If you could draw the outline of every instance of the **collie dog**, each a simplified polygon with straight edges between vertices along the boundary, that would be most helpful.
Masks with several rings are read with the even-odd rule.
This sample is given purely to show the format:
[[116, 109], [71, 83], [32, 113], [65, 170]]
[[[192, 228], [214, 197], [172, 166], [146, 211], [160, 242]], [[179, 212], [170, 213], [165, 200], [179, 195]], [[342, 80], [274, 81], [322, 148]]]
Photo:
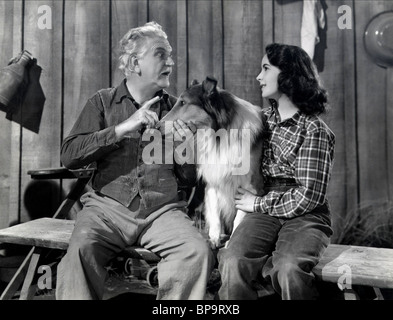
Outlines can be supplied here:
[[246, 213], [236, 209], [234, 200], [236, 191], [240, 186], [258, 195], [263, 194], [263, 181], [260, 168], [262, 153], [262, 138], [265, 122], [261, 108], [241, 99], [230, 93], [217, 87], [217, 80], [208, 76], [201, 85], [194, 80], [191, 86], [182, 93], [173, 108], [162, 118], [160, 126], [164, 123], [180, 119], [186, 123], [192, 121], [196, 125], [197, 129], [195, 142], [197, 151], [194, 157], [196, 164], [198, 177], [203, 179], [206, 185], [203, 211], [208, 234], [213, 247], [222, 247], [221, 235], [231, 235]]

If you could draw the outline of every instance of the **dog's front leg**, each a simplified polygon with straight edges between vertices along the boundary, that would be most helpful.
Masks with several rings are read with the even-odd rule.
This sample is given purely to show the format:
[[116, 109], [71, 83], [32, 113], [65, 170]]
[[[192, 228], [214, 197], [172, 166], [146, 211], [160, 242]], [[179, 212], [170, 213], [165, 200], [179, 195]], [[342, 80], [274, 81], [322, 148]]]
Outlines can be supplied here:
[[231, 235], [232, 235], [235, 230], [241, 222], [247, 213], [241, 210], [237, 210], [235, 219], [234, 220], [233, 227]]
[[[241, 210], [237, 210], [233, 225], [233, 227], [231, 235], [232, 237], [232, 235], [247, 213]], [[230, 239], [226, 242], [225, 247], [226, 248], [228, 246]]]
[[205, 217], [208, 229], [209, 238], [214, 247], [219, 247], [220, 243], [221, 227], [220, 212], [219, 212], [217, 192], [212, 188], [206, 188], [205, 205]]

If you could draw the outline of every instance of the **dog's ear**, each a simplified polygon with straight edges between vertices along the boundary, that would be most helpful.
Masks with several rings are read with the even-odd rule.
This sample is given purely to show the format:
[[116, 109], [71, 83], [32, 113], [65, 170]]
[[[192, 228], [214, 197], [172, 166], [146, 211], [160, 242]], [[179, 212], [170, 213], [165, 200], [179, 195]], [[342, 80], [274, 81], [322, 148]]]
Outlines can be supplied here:
[[203, 91], [209, 96], [217, 92], [217, 81], [215, 78], [211, 77], [208, 76], [203, 82], [202, 85]]
[[193, 86], [199, 84], [199, 81], [195, 79], [193, 80], [192, 81], [190, 85], [191, 86]]

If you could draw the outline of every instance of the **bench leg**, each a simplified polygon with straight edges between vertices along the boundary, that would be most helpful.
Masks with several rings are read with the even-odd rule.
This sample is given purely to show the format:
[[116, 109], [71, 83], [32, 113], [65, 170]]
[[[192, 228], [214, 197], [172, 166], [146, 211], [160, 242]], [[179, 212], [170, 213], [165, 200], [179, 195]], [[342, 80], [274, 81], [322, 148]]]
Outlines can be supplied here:
[[373, 288], [376, 295], [376, 298], [373, 300], [385, 300], [385, 299], [379, 288], [373, 287], [375, 288]]
[[347, 300], [360, 300], [360, 298], [358, 294], [357, 294], [355, 290], [351, 289], [344, 289], [343, 291], [344, 295], [344, 299]]
[[27, 273], [22, 287], [20, 296], [20, 300], [29, 300], [33, 299], [36, 290], [35, 286], [32, 285], [37, 269], [41, 254], [41, 248], [35, 248], [35, 249], [32, 255]]
[[16, 292], [20, 287], [23, 281], [23, 278], [26, 273], [28, 266], [28, 264], [35, 250], [34, 246], [30, 251], [26, 257], [5, 289], [2, 294], [0, 298], [0, 300], [8, 300], [12, 299]]

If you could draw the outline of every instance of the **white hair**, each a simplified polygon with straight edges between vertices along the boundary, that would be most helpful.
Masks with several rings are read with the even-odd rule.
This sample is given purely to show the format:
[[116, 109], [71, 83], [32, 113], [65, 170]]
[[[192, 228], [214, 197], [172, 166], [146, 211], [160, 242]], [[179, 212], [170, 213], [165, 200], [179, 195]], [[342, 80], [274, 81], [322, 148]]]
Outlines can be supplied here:
[[136, 57], [138, 58], [143, 57], [147, 49], [146, 46], [147, 38], [155, 38], [159, 37], [167, 39], [167, 35], [159, 24], [154, 21], [151, 21], [142, 26], [130, 29], [123, 37], [120, 41], [119, 44], [120, 55], [119, 60], [119, 68], [127, 77], [132, 71], [129, 62], [131, 57]]

